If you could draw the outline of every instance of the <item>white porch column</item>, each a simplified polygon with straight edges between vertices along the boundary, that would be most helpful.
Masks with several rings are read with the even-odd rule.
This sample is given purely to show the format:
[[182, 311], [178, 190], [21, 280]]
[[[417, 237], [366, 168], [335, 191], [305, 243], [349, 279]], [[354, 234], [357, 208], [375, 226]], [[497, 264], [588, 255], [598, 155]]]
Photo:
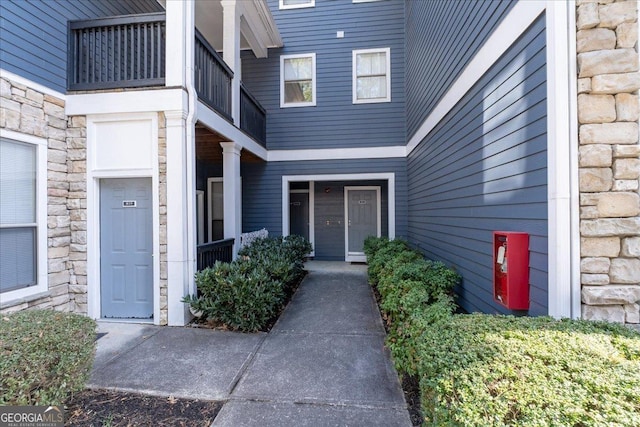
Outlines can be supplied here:
[[187, 40], [186, 19], [189, 12], [193, 10], [193, 1], [166, 1], [166, 58], [171, 60], [166, 61], [166, 70], [165, 85], [171, 87], [184, 87], [185, 83], [185, 74], [187, 63], [185, 52], [188, 47], [193, 48], [193, 41]]
[[187, 167], [188, 159], [186, 147], [187, 143], [185, 130], [187, 115], [185, 111], [165, 112], [166, 120], [166, 145], [167, 219], [167, 285], [168, 325], [185, 325], [189, 319], [188, 307], [180, 301], [182, 297], [191, 292], [192, 282], [189, 263], [189, 246], [190, 226], [194, 225], [189, 221], [188, 208], [189, 188], [188, 190]]
[[241, 32], [241, 18], [242, 12], [240, 8], [241, 4], [236, 0], [222, 0], [221, 4], [223, 7], [223, 58], [225, 62], [234, 73], [234, 77], [232, 81], [232, 115], [235, 126], [240, 126], [240, 92], [241, 70], [240, 48]]
[[220, 142], [223, 149], [223, 192], [224, 214], [224, 238], [235, 238], [233, 250], [234, 260], [239, 249], [242, 223], [241, 200], [240, 154], [242, 147], [234, 142]]
[[166, 1], [166, 57], [172, 59], [166, 61], [166, 85], [170, 86], [186, 88], [190, 96], [182, 96], [181, 109], [165, 112], [166, 122], [166, 170], [167, 200], [167, 316], [168, 324], [178, 326], [186, 324], [191, 318], [187, 305], [180, 301], [183, 297], [194, 292], [195, 236], [195, 200], [194, 181], [195, 165], [193, 128], [195, 111], [193, 103], [192, 83], [195, 16], [195, 4], [192, 0]]

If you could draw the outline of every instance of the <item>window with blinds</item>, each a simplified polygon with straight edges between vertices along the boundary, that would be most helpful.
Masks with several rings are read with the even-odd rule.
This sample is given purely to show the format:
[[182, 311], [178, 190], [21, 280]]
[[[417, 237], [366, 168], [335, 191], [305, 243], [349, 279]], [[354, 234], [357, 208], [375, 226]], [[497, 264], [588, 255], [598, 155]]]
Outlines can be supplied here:
[[38, 227], [36, 217], [36, 194], [37, 172], [36, 146], [0, 138], [0, 293], [37, 285], [37, 239]]

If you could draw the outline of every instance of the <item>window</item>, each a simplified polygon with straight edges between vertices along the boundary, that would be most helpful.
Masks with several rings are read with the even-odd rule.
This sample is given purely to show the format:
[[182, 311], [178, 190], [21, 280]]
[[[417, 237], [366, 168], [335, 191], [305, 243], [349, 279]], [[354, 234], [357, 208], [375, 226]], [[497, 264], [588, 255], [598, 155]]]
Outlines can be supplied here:
[[224, 239], [224, 201], [223, 178], [209, 178], [209, 227], [209, 242], [217, 241]]
[[279, 9], [291, 9], [300, 8], [315, 7], [315, 0], [279, 0]]
[[312, 106], [316, 106], [316, 62], [315, 53], [310, 54], [292, 55], [287, 55], [281, 56], [280, 88], [281, 96], [281, 107], [291, 107]]
[[[40, 195], [44, 194], [46, 204], [46, 180], [40, 180], [39, 170], [46, 170], [46, 139], [35, 144], [22, 142], [1, 137], [0, 142], [0, 293], [4, 293], [3, 300], [23, 297], [29, 294], [46, 290], [46, 228], [40, 228], [46, 220], [46, 213], [39, 205]], [[44, 181], [45, 191], [41, 188]]]
[[353, 104], [366, 103], [387, 102], [391, 102], [390, 89], [390, 48], [385, 48], [381, 49], [377, 49], [357, 50], [353, 51]]

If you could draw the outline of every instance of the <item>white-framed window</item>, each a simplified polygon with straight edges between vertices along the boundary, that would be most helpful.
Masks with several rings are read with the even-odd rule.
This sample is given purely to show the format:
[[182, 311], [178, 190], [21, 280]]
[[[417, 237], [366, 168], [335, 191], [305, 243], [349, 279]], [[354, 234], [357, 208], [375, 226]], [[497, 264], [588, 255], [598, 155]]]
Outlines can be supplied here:
[[316, 57], [315, 53], [308, 53], [306, 54], [284, 55], [280, 56], [280, 96], [281, 100], [280, 104], [282, 108], [289, 107], [316, 106]]
[[0, 292], [2, 301], [10, 301], [31, 296], [47, 290], [47, 197], [46, 193], [47, 177], [47, 143], [45, 139], [3, 130], [0, 136]]
[[279, 0], [279, 9], [289, 9], [306, 8], [315, 6], [315, 0]]
[[391, 102], [390, 48], [379, 48], [376, 49], [353, 50], [353, 104], [366, 103]]

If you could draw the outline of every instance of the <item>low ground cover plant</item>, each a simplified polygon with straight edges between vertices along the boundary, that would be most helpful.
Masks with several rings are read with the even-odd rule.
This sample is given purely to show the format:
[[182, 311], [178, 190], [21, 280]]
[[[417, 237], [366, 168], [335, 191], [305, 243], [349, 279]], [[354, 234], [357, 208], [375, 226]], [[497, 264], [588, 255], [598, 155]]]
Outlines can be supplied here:
[[92, 365], [95, 350], [96, 326], [95, 321], [84, 316], [50, 310], [28, 310], [11, 314], [3, 315], [0, 319], [0, 405], [61, 405], [72, 394], [83, 389]]
[[387, 340], [396, 368], [400, 374], [419, 378], [422, 413], [425, 425], [478, 426], [640, 426], [640, 335], [622, 326], [599, 322], [556, 320], [546, 317], [520, 317], [477, 314], [454, 314], [455, 306], [451, 291], [461, 278], [441, 263], [424, 260], [404, 242], [391, 242], [383, 238], [369, 238], [364, 248], [368, 258], [370, 279], [380, 294], [380, 306], [389, 328]]
[[423, 416], [430, 425], [518, 426], [640, 426], [640, 335], [622, 326], [595, 322], [563, 320], [559, 321], [546, 317], [519, 317], [478, 314], [458, 315], [425, 328], [417, 346], [420, 357], [419, 367]]
[[304, 273], [303, 262], [306, 256], [311, 250], [311, 243], [300, 236], [260, 238], [240, 251], [238, 259], [230, 263], [217, 262], [214, 267], [203, 270], [196, 274], [197, 295], [189, 295], [182, 299], [195, 310], [203, 313], [203, 318], [213, 320], [224, 324], [231, 329], [249, 332], [260, 330], [282, 309], [288, 291], [300, 280]]

